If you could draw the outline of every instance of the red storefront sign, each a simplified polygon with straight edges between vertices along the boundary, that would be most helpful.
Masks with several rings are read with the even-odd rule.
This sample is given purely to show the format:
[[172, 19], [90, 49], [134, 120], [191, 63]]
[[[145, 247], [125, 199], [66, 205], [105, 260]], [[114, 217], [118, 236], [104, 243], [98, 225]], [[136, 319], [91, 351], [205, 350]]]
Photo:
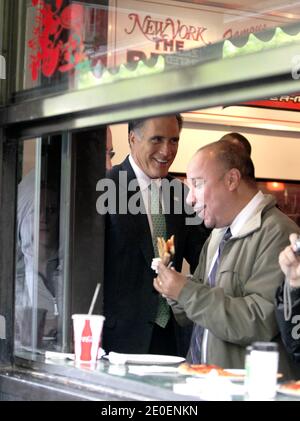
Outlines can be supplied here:
[[32, 80], [37, 80], [40, 69], [44, 76], [51, 77], [56, 71], [65, 72], [69, 71], [85, 59], [83, 39], [83, 5], [77, 4], [73, 4], [63, 7], [63, 0], [56, 0], [55, 7], [43, 0], [32, 0], [32, 4], [37, 10], [33, 34], [33, 38], [29, 40], [28, 45], [32, 52], [30, 56], [30, 64]]
[[238, 105], [241, 105], [257, 107], [269, 108], [294, 111], [300, 111], [300, 93], [296, 93], [296, 94], [287, 95], [283, 95], [275, 97], [265, 100], [253, 101], [249, 101]]

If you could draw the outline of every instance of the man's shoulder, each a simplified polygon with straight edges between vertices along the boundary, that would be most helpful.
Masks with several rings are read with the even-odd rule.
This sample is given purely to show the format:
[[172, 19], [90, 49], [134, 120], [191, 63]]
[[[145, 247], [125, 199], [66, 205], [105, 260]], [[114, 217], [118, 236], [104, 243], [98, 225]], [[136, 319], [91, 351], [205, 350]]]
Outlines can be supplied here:
[[300, 233], [300, 229], [294, 221], [276, 207], [274, 207], [267, 210], [262, 216], [261, 224], [255, 235], [258, 243], [264, 248], [270, 248], [270, 254], [276, 255], [276, 262], [278, 259], [278, 254], [285, 246], [289, 244], [289, 235], [293, 232]]
[[294, 232], [299, 232], [300, 230], [299, 226], [286, 214], [277, 207], [275, 206], [271, 208], [270, 208], [264, 213], [263, 218], [263, 224], [268, 226], [273, 227], [273, 229], [283, 230], [288, 229]]
[[118, 164], [118, 165], [113, 166], [111, 170], [107, 171], [106, 176], [108, 178], [113, 179], [117, 178], [120, 172], [121, 170], [122, 172], [122, 164]]
[[106, 176], [108, 178], [117, 181], [119, 180], [120, 174], [121, 172], [126, 173], [127, 173], [132, 170], [128, 159], [125, 159], [124, 161], [119, 164], [113, 166], [111, 170], [107, 171]]

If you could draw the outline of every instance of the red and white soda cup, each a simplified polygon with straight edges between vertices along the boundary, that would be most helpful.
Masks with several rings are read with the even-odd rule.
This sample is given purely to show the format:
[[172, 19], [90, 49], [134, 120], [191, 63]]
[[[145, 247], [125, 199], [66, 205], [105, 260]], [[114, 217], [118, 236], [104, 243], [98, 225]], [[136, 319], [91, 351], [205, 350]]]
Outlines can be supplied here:
[[74, 334], [75, 350], [75, 362], [83, 362], [96, 363], [99, 348], [101, 344], [103, 325], [105, 317], [101, 315], [72, 314]]

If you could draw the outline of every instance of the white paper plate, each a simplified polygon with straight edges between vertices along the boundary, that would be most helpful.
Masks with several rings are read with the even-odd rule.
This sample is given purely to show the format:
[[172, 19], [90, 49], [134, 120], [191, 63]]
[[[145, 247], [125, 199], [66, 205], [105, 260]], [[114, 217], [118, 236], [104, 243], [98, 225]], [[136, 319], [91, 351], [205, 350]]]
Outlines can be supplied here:
[[127, 363], [134, 364], [141, 364], [148, 365], [146, 364], [156, 365], [177, 364], [186, 360], [181, 357], [164, 355], [146, 354], [126, 354], [111, 352], [103, 358], [108, 358], [110, 362], [114, 364], [123, 364]]

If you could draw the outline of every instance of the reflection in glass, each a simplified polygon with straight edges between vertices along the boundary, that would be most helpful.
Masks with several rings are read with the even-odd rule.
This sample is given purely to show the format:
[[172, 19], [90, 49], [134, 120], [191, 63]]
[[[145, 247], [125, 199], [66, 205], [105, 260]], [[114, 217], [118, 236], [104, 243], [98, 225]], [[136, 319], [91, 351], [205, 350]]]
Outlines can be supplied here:
[[67, 0], [28, 0], [24, 13], [26, 20], [24, 75], [23, 89], [42, 87], [46, 91], [49, 86], [51, 93], [55, 89], [83, 89], [127, 79], [164, 72], [175, 67], [192, 65], [212, 60], [233, 57], [291, 44], [300, 40], [299, 7], [297, 2], [271, 0], [263, 2], [228, 4], [222, 1], [206, 1], [186, 0], [182, 1], [116, 0], [73, 1]]
[[16, 277], [16, 291], [15, 344], [16, 348], [45, 349], [57, 349], [61, 344], [62, 298], [63, 290], [60, 261], [59, 234], [60, 182], [61, 140], [57, 137], [50, 137], [28, 142], [24, 142], [23, 152], [20, 162], [21, 171], [18, 189], [17, 224]]

